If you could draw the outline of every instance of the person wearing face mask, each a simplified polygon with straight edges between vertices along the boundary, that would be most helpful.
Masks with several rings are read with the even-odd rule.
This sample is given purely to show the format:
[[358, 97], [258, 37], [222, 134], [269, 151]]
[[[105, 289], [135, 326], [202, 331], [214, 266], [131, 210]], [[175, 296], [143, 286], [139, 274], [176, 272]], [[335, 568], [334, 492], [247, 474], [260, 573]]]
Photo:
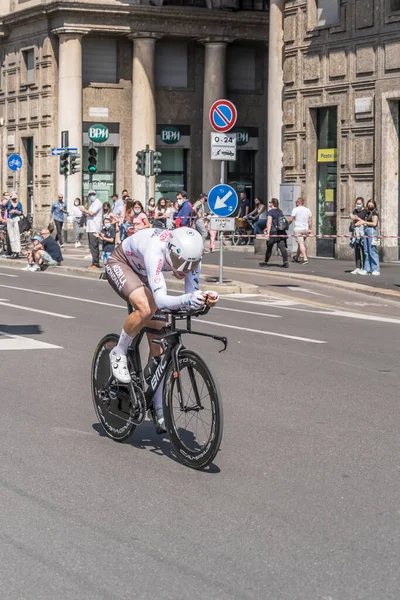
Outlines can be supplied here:
[[85, 218], [80, 209], [80, 200], [81, 199], [77, 198], [74, 200], [74, 204], [72, 212], [72, 220], [74, 232], [75, 246], [76, 248], [81, 246], [81, 240], [83, 233], [82, 229], [84, 224]]
[[156, 213], [156, 209], [155, 200], [152, 196], [151, 198], [149, 198], [147, 214], [148, 218], [151, 219], [155, 218]]
[[99, 239], [98, 235], [102, 228], [102, 204], [94, 190], [88, 190], [88, 201], [89, 205], [88, 209], [80, 205], [80, 209], [83, 215], [86, 215], [87, 219], [87, 228], [89, 247], [92, 258], [92, 264], [87, 269], [95, 270], [100, 268], [99, 243]]
[[359, 274], [364, 268], [365, 257], [363, 240], [364, 232], [364, 225], [360, 224], [356, 226], [356, 222], [358, 222], [365, 219], [367, 211], [364, 204], [364, 197], [357, 197], [355, 208], [350, 216], [351, 221], [349, 230], [353, 235], [350, 241], [350, 247], [354, 248], [356, 268], [350, 274]]
[[178, 203], [179, 207], [178, 213], [175, 221], [175, 225], [178, 229], [178, 227], [187, 226], [191, 226], [191, 217], [193, 209], [192, 205], [188, 200], [186, 191], [182, 191], [176, 194], [176, 199]]
[[364, 227], [364, 237], [363, 241], [365, 257], [364, 267], [359, 272], [360, 275], [366, 275], [370, 273], [374, 276], [380, 276], [380, 271], [379, 254], [377, 248], [378, 236], [377, 229], [379, 221], [379, 214], [375, 200], [371, 199], [367, 203], [366, 213], [364, 219], [355, 220], [355, 226], [357, 227], [363, 225]]
[[[150, 228], [151, 226], [149, 220], [144, 211], [144, 207], [140, 201], [131, 201], [133, 200], [127, 202], [127, 208], [126, 210], [128, 226], [128, 236], [133, 234], [142, 229]], [[133, 204], [133, 207], [130, 206]]]
[[55, 220], [54, 221], [56, 229], [56, 235], [55, 240], [59, 242], [61, 248], [63, 247], [63, 243], [62, 234], [65, 218], [67, 214], [67, 207], [64, 201], [63, 194], [59, 193], [57, 201], [52, 204], [50, 214], [50, 218]]
[[111, 217], [106, 215], [103, 219], [103, 228], [99, 234], [95, 234], [102, 243], [102, 250], [103, 248], [102, 259], [104, 265], [111, 254], [115, 249], [115, 242], [116, 232], [115, 227], [112, 223]]

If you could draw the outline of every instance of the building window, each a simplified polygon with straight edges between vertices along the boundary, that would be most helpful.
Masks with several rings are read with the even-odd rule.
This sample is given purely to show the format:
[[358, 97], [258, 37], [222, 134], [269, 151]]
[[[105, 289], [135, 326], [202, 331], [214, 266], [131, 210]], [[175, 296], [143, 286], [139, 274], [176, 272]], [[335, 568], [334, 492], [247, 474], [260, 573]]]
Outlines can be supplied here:
[[162, 196], [173, 202], [176, 200], [176, 192], [186, 189], [187, 151], [183, 149], [167, 149], [163, 146], [156, 149], [162, 153], [162, 173], [156, 176], [155, 191], [155, 197], [157, 202]]
[[84, 37], [82, 45], [82, 66], [83, 84], [87, 85], [91, 83], [108, 83], [113, 84], [117, 83], [117, 40], [109, 38]]
[[31, 84], [35, 82], [34, 54], [34, 48], [22, 51], [23, 61], [23, 69], [22, 80], [24, 84]]
[[400, 11], [400, 0], [391, 0], [390, 3], [390, 9], [393, 13], [394, 12]]
[[317, 0], [317, 21], [318, 27], [325, 27], [339, 24], [340, 20], [340, 0]]
[[256, 91], [256, 53], [254, 47], [249, 47], [236, 45], [228, 46], [227, 57], [227, 86], [230, 91]]
[[187, 88], [188, 84], [188, 46], [186, 42], [178, 41], [170, 41], [160, 41], [156, 43], [155, 66], [155, 73], [156, 87], [161, 88]]

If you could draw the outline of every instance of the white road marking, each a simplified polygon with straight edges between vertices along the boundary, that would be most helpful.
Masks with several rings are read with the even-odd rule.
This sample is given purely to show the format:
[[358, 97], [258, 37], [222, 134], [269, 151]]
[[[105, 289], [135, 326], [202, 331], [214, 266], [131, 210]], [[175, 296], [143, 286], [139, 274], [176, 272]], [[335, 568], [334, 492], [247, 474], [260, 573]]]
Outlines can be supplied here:
[[269, 313], [251, 312], [245, 310], [222, 307], [216, 306], [212, 308], [215, 309], [234, 312], [243, 313], [247, 315], [251, 315], [267, 317], [274, 318], [282, 318], [280, 315], [268, 314]]
[[51, 344], [21, 336], [14, 335], [9, 333], [0, 331], [0, 351], [11, 350], [25, 350], [48, 349], [62, 349], [61, 346]]
[[[40, 276], [56, 275], [55, 276], [71, 278], [82, 280], [89, 280], [93, 282], [99, 282], [103, 283], [106, 280], [89, 276], [86, 272], [82, 272], [82, 275], [75, 275], [57, 272], [58, 271], [48, 269], [44, 272], [40, 273]], [[1, 268], [20, 271], [22, 269], [19, 267], [11, 267], [2, 265]], [[99, 274], [103, 271], [99, 270]]]
[[304, 292], [313, 295], [320, 296], [329, 298], [331, 296], [328, 296], [328, 295], [316, 292], [307, 288], [291, 286], [288, 286], [287, 290], [288, 289], [292, 291], [300, 292]]
[[117, 308], [127, 310], [125, 305], [116, 304], [103, 302], [89, 299], [75, 297], [59, 294], [37, 290], [33, 290], [28, 288], [24, 288], [15, 286], [8, 286], [0, 284], [0, 287], [4, 287], [10, 289], [18, 290], [36, 294], [43, 295], [72, 300], [76, 301], [89, 303]]
[[0, 300], [0, 305], [5, 306], [9, 308], [11, 308], [28, 311], [29, 312], [33, 312], [47, 315], [65, 319], [76, 319], [74, 318], [76, 317], [63, 314], [57, 313], [52, 312], [33, 308], [19, 305], [14, 304], [16, 303], [8, 302], [1, 302]]
[[253, 329], [220, 323], [216, 322], [201, 320], [197, 320], [196, 322], [208, 325], [216, 326], [238, 330], [253, 333], [288, 339], [310, 343], [319, 344], [326, 344], [327, 342], [325, 341], [284, 334], [274, 332], [270, 332], [264, 331], [257, 329]]
[[1, 276], [13, 278], [18, 278], [18, 276], [17, 275], [2, 273], [0, 273]]

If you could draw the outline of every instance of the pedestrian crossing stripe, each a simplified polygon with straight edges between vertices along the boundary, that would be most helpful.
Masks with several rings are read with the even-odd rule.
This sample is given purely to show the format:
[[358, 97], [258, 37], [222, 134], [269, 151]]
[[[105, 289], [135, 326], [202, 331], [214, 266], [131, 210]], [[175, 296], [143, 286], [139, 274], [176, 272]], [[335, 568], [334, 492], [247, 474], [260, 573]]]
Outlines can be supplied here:
[[56, 349], [62, 349], [62, 347], [57, 345], [47, 343], [34, 339], [12, 334], [6, 332], [0, 331], [0, 351], [15, 350], [33, 350]]

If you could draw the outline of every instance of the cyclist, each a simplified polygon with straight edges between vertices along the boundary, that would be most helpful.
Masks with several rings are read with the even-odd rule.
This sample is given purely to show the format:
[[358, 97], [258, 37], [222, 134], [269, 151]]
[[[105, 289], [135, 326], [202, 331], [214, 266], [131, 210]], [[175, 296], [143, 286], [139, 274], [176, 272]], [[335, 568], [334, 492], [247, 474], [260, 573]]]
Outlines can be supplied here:
[[[173, 231], [161, 229], [144, 229], [125, 239], [114, 251], [109, 258], [105, 270], [107, 280], [120, 297], [132, 305], [134, 310], [126, 319], [117, 345], [110, 353], [110, 364], [114, 378], [127, 385], [131, 380], [127, 362], [127, 351], [132, 340], [143, 327], [150, 326], [155, 329], [160, 329], [165, 326], [165, 319], [158, 317], [157, 321], [150, 322], [159, 308], [171, 309], [183, 307], [198, 309], [205, 305], [214, 306], [218, 299], [218, 293], [210, 291], [202, 293], [199, 289], [199, 280], [202, 256], [204, 251], [202, 236], [196, 231], [185, 226]], [[185, 293], [179, 296], [168, 295], [167, 288], [163, 272], [172, 272], [176, 279], [185, 279]], [[162, 400], [163, 380], [159, 386], [153, 399], [157, 429], [160, 433], [165, 431], [162, 410]], [[161, 353], [160, 346], [150, 343], [156, 335], [148, 334], [150, 353], [149, 359]]]

